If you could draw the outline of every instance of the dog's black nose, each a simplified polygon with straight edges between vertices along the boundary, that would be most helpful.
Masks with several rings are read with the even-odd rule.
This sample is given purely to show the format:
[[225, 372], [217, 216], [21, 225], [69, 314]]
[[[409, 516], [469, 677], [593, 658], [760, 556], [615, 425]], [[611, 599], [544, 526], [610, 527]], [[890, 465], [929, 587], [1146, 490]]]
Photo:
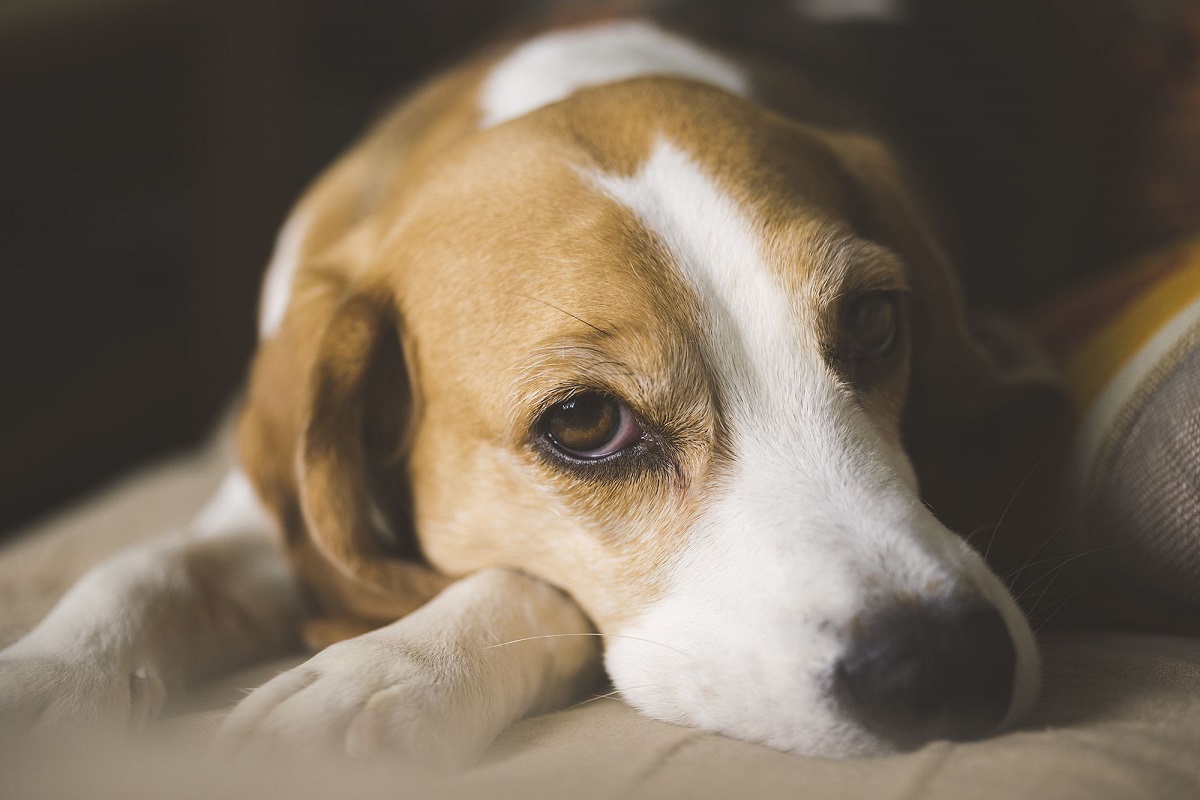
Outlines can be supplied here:
[[1016, 660], [1015, 646], [1000, 613], [992, 607], [976, 604], [963, 608], [961, 601], [957, 608], [912, 606], [894, 608], [869, 620], [856, 634], [848, 652], [835, 669], [834, 686], [836, 695], [850, 713], [869, 730], [908, 748], [934, 739], [973, 739], [990, 733], [1004, 717], [1012, 698]]

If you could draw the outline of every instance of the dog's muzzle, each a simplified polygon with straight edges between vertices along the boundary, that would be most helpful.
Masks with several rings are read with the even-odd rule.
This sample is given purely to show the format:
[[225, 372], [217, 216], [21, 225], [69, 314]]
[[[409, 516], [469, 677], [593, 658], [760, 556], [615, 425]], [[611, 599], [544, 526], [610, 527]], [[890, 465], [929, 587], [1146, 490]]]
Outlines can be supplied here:
[[1016, 669], [1016, 648], [1000, 612], [980, 598], [964, 602], [961, 598], [932, 604], [912, 604], [893, 607], [857, 625], [846, 654], [834, 668], [833, 692], [848, 714], [871, 732], [902, 747], [912, 747], [936, 739], [969, 740], [992, 734], [1008, 711], [1012, 699]]

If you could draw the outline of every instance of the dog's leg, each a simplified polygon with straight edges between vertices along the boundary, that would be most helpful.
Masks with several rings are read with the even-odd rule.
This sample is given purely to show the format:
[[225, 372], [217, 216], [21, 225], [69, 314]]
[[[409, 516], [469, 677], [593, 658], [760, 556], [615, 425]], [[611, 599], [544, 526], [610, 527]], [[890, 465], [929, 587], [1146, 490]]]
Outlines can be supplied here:
[[238, 747], [249, 742], [329, 745], [355, 755], [387, 753], [429, 766], [452, 766], [472, 762], [509, 725], [526, 715], [561, 707], [595, 682], [601, 669], [601, 647], [588, 619], [571, 599], [543, 582], [515, 571], [489, 568], [456, 582], [426, 605], [401, 620], [367, 634], [331, 646], [307, 662], [260, 687], [234, 710], [220, 733], [226, 746]]
[[211, 503], [187, 529], [125, 550], [89, 570], [32, 631], [0, 654], [0, 727], [12, 731], [105, 723], [136, 727], [156, 713], [168, 696], [196, 680], [283, 649], [297, 641], [303, 603], [286, 564], [269, 536], [269, 521], [241, 472], [233, 471]]

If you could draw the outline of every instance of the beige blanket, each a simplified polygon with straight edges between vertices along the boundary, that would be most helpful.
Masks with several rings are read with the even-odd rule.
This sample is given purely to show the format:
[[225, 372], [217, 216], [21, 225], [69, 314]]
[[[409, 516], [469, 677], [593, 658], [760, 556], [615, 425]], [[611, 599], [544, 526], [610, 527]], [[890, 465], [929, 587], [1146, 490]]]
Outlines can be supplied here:
[[[1053, 799], [1161, 798], [1200, 799], [1200, 640], [1130, 634], [1069, 634], [1045, 638], [1046, 680], [1039, 710], [1023, 729], [983, 742], [967, 744], [934, 743], [914, 753], [888, 758], [833, 761], [795, 757], [711, 734], [644, 719], [615, 699], [599, 699], [564, 711], [520, 722], [498, 741], [478, 768], [431, 788], [397, 766], [302, 759], [269, 773], [216, 769], [203, 757], [205, 736], [227, 705], [282, 665], [263, 666], [199, 691], [186, 710], [158, 725], [154, 759], [74, 763], [75, 770], [59, 769], [61, 756], [50, 767], [0, 763], [0, 797], [235, 797], [256, 798], [452, 796], [497, 797], [721, 797], [870, 798], [1004, 798]], [[0, 646], [12, 640], [33, 623], [88, 565], [134, 540], [182, 524], [208, 497], [229, 461], [228, 447], [217, 444], [129, 477], [86, 502], [32, 528], [0, 551]]]

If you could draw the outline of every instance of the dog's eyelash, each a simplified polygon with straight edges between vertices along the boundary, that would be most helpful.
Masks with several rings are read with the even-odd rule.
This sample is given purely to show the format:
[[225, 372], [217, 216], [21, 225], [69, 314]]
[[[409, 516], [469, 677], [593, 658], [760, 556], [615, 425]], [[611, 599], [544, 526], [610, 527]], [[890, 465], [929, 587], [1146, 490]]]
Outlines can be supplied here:
[[614, 454], [595, 459], [583, 460], [571, 457], [560, 451], [542, 434], [538, 433], [533, 437], [532, 447], [542, 459], [561, 471], [569, 472], [581, 480], [600, 481], [612, 483], [623, 482], [631, 483], [649, 474], [669, 475], [676, 473], [675, 464], [657, 434], [648, 430], [640, 441]]
[[858, 358], [843, 351], [844, 343], [841, 321], [837, 323], [836, 332], [822, 349], [824, 359], [842, 378], [855, 394], [869, 390], [872, 384], [890, 372], [899, 363], [898, 356], [903, 353], [908, 345], [909, 331], [909, 298], [912, 293], [907, 287], [889, 288], [880, 288], [876, 286], [868, 290], [848, 289], [838, 295], [838, 299], [831, 307], [841, 310], [847, 302], [853, 302], [854, 298], [872, 294], [883, 294], [896, 298], [896, 325], [894, 335], [887, 352]]
[[[570, 471], [582, 479], [612, 481], [629, 481], [647, 473], [673, 473], [677, 472], [668, 433], [654, 419], [623, 399], [620, 394], [599, 386], [576, 384], [565, 384], [546, 393], [534, 409], [531, 419], [526, 425], [528, 432], [528, 444], [543, 459], [560, 469]], [[570, 456], [550, 441], [543, 420], [557, 405], [584, 394], [600, 394], [622, 403], [634, 414], [643, 433], [639, 441], [617, 452], [597, 458], [581, 459]]]

